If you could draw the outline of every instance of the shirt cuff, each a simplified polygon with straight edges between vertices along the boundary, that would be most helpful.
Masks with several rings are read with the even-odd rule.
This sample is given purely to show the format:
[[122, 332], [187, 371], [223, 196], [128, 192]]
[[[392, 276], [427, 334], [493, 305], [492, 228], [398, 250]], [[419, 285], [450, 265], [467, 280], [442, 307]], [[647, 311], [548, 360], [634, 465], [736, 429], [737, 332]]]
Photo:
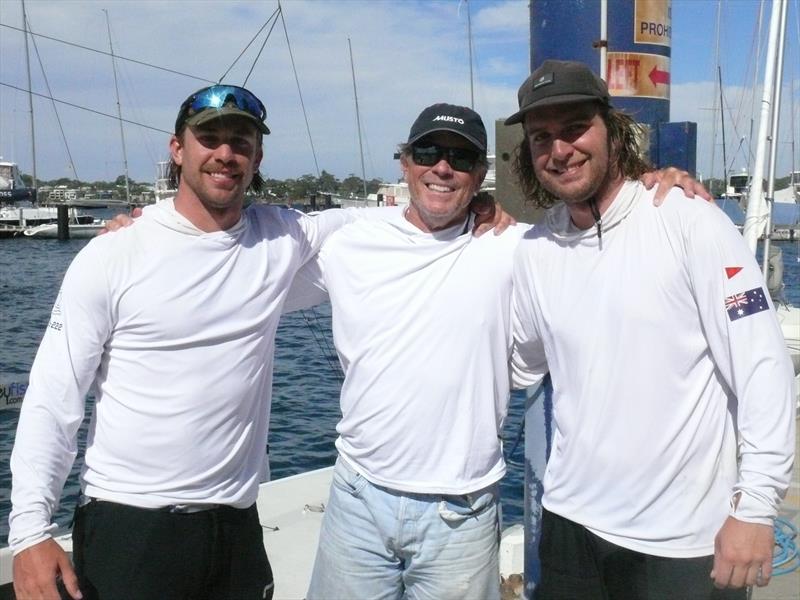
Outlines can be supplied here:
[[772, 526], [777, 515], [777, 511], [775, 507], [766, 502], [758, 496], [750, 494], [742, 490], [738, 490], [731, 496], [729, 515], [734, 518], [740, 521], [767, 525]]

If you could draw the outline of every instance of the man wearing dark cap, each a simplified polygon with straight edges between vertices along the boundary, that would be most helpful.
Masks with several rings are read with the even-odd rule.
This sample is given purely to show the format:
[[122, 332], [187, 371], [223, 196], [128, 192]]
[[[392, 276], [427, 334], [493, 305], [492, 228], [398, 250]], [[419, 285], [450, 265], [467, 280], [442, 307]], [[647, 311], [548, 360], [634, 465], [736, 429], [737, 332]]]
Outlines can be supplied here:
[[519, 89], [519, 110], [505, 124], [522, 123], [526, 137], [519, 148], [518, 175], [530, 200], [549, 209], [543, 223], [526, 233], [515, 255], [513, 309], [515, 345], [512, 362], [515, 382], [523, 384], [549, 369], [554, 387], [552, 449], [545, 473], [540, 553], [542, 568], [538, 599], [745, 598], [743, 586], [768, 584], [772, 569], [773, 521], [789, 483], [795, 435], [791, 363], [759, 268], [732, 222], [712, 204], [689, 201], [673, 191], [659, 210], [637, 178], [647, 167], [638, 154], [639, 126], [612, 107], [605, 83], [579, 62], [545, 61]]
[[[267, 478], [265, 450], [270, 408], [274, 333], [292, 280], [298, 269], [317, 252], [326, 235], [348, 220], [344, 211], [328, 211], [315, 218], [264, 204], [242, 208], [246, 189], [258, 187], [266, 113], [263, 104], [247, 89], [217, 84], [194, 93], [181, 106], [170, 145], [177, 192], [174, 198], [149, 208], [136, 226], [92, 240], [75, 258], [66, 275], [31, 372], [11, 459], [12, 484], [9, 544], [14, 552], [14, 582], [17, 598], [55, 598], [57, 577], [73, 599], [272, 598], [272, 576], [255, 507], [259, 483]], [[82, 497], [76, 513], [73, 534], [75, 568], [52, 537], [52, 517], [76, 453], [78, 429], [84, 416], [84, 398], [92, 385], [95, 401], [81, 480]]]
[[327, 239], [317, 259], [301, 271], [297, 278], [330, 293], [334, 342], [346, 375], [341, 394], [342, 419], [337, 427], [339, 453], [307, 599], [356, 598], [418, 598], [491, 600], [499, 596], [498, 551], [498, 483], [506, 471], [500, 439], [509, 399], [510, 307], [512, 255], [525, 227], [513, 227], [498, 235], [470, 236], [472, 221], [468, 208], [486, 173], [487, 136], [481, 117], [469, 108], [437, 103], [423, 110], [412, 126], [406, 143], [400, 146], [400, 163], [411, 194], [409, 207], [397, 207], [385, 223], [363, 220], [348, 224]]
[[423, 110], [412, 126], [407, 142], [400, 147], [400, 164], [410, 191], [410, 205], [396, 208], [385, 222], [349, 223], [327, 240], [317, 259], [317, 273], [301, 272], [330, 294], [334, 342], [345, 372], [336, 445], [339, 455], [320, 535], [320, 542], [308, 595], [310, 600], [342, 598], [420, 598], [488, 600], [499, 596], [498, 551], [498, 482], [506, 472], [499, 437], [508, 402], [509, 299], [511, 288], [511, 257], [523, 228], [511, 228], [500, 235], [472, 236], [469, 203], [478, 192], [487, 170], [487, 136], [481, 117], [469, 108], [437, 103]]

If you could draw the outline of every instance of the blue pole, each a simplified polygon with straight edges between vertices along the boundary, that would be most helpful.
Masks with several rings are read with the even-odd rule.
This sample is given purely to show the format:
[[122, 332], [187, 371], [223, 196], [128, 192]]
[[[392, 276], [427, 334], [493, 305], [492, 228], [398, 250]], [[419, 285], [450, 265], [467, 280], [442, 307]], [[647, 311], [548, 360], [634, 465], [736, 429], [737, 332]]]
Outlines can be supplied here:
[[551, 448], [553, 420], [552, 386], [549, 373], [539, 386], [528, 389], [525, 417], [525, 445], [524, 450], [525, 466], [524, 522], [525, 598], [531, 598], [536, 585], [540, 580], [541, 569], [538, 550], [541, 533], [542, 500], [544, 475]]

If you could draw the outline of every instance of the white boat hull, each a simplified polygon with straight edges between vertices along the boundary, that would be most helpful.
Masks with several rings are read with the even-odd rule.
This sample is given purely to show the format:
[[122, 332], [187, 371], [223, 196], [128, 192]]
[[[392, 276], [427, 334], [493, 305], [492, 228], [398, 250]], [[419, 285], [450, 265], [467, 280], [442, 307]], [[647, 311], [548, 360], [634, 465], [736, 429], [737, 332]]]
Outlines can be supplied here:
[[[69, 224], [69, 235], [71, 239], [88, 239], [96, 236], [100, 229], [105, 226], [105, 221], [86, 224]], [[32, 237], [48, 239], [54, 239], [58, 238], [58, 228], [56, 224], [44, 224], [38, 226], [29, 228], [24, 230], [23, 234], [28, 237]]]

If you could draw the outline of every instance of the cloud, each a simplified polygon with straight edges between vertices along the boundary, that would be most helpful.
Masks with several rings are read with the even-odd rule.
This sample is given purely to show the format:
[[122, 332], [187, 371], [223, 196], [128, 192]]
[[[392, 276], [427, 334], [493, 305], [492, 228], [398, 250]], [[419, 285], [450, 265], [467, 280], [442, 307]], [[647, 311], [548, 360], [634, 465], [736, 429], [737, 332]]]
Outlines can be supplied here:
[[[422, 108], [437, 101], [470, 104], [470, 77], [466, 11], [457, 1], [294, 0], [282, 3], [292, 53], [290, 57], [282, 22], [278, 22], [261, 50], [269, 26], [255, 39], [226, 77], [226, 82], [243, 83], [260, 51], [261, 55], [246, 83], [266, 103], [271, 134], [265, 141], [265, 172], [276, 178], [296, 177], [316, 171], [312, 142], [318, 166], [341, 178], [360, 169], [353, 84], [346, 38], [351, 40], [368, 177], [397, 178], [400, 169], [392, 157], [397, 143], [406, 139], [409, 126]], [[152, 0], [76, 0], [69, 2], [26, 2], [33, 31], [106, 52], [108, 48], [104, 8], [108, 9], [115, 54], [173, 70], [169, 72], [118, 59], [117, 70], [123, 118], [170, 132], [179, 105], [188, 94], [206, 84], [196, 77], [215, 80], [225, 73], [277, 8], [277, 2], [205, 0], [158, 1]], [[524, 0], [470, 2], [472, 20], [474, 104], [494, 138], [494, 122], [516, 110], [516, 89], [529, 72], [528, 3]], [[711, 62], [713, 40], [692, 30], [692, 22], [713, 22], [714, 2], [674, 2], [673, 7], [673, 65], [672, 119], [698, 121], [698, 159], [704, 174], [713, 143], [713, 112], [699, 109], [715, 105]], [[117, 112], [111, 57], [42, 38], [36, 38], [53, 97], [114, 116]], [[81, 179], [114, 179], [123, 171], [121, 144], [117, 120], [61, 104], [57, 111]], [[0, 153], [31, 172], [27, 94], [0, 85]], [[38, 175], [43, 179], [72, 175], [51, 102], [35, 97]], [[156, 161], [166, 156], [167, 134], [128, 123], [124, 127], [130, 173], [138, 181], [153, 180]], [[0, 31], [0, 81], [26, 89], [23, 35], [4, 26]], [[742, 117], [725, 121], [730, 152], [734, 138], [749, 134], [749, 101], [739, 101], [735, 90], [726, 91], [726, 99]], [[4, 25], [21, 26], [20, 3], [5, 0], [0, 20]], [[33, 90], [48, 95], [32, 49]], [[751, 46], [736, 31], [727, 36], [735, 51], [748, 51]], [[747, 62], [726, 50], [731, 67]], [[796, 53], [787, 55], [787, 70], [797, 63]], [[730, 24], [754, 21], [739, 14]], [[302, 91], [303, 113], [293, 65]], [[735, 3], [738, 12], [754, 3]], [[782, 145], [781, 161], [790, 154]]]
[[[295, 1], [282, 4], [293, 56], [289, 54], [282, 23], [278, 21], [262, 52], [265, 30], [226, 75], [226, 82], [243, 83], [260, 50], [260, 57], [246, 84], [266, 103], [271, 134], [265, 141], [264, 171], [271, 177], [284, 178], [315, 172], [314, 148], [318, 166], [340, 177], [360, 171], [353, 85], [347, 42], [351, 40], [368, 177], [396, 178], [400, 169], [392, 157], [397, 143], [405, 140], [409, 126], [422, 108], [436, 101], [470, 104], [469, 50], [465, 12], [454, 2], [417, 2]], [[108, 52], [104, 9], [107, 5], [115, 54], [178, 72], [173, 73], [117, 59], [117, 69], [123, 118], [170, 132], [179, 104], [191, 92], [207, 84], [195, 77], [215, 80], [225, 73], [277, 7], [277, 3], [216, 1], [146, 2], [120, 0], [109, 4], [93, 1], [27, 4], [29, 20], [35, 32]], [[513, 111], [516, 85], [527, 75], [527, 3], [518, 1], [472, 4], [475, 106], [492, 130], [494, 120]], [[111, 57], [42, 38], [36, 38], [53, 97], [112, 116], [117, 114]], [[119, 126], [114, 119], [61, 104], [56, 106], [80, 179], [114, 179], [123, 169]], [[26, 93], [0, 86], [0, 153], [21, 163], [24, 171], [30, 172]], [[50, 101], [35, 97], [38, 176], [45, 179], [72, 175]], [[157, 160], [165, 158], [168, 135], [126, 122], [124, 126], [130, 174], [136, 180], [152, 180]], [[26, 89], [23, 34], [4, 27], [0, 36], [1, 81]], [[17, 27], [22, 23], [18, 5], [6, 2], [1, 22]], [[35, 58], [32, 74], [34, 91], [49, 95]], [[302, 92], [303, 112], [292, 60]]]
[[505, 36], [523, 36], [527, 42], [529, 31], [529, 13], [528, 2], [521, 0], [510, 0], [499, 4], [484, 6], [476, 4], [474, 9], [475, 15], [472, 28], [481, 35], [489, 34], [495, 36], [499, 34]]

